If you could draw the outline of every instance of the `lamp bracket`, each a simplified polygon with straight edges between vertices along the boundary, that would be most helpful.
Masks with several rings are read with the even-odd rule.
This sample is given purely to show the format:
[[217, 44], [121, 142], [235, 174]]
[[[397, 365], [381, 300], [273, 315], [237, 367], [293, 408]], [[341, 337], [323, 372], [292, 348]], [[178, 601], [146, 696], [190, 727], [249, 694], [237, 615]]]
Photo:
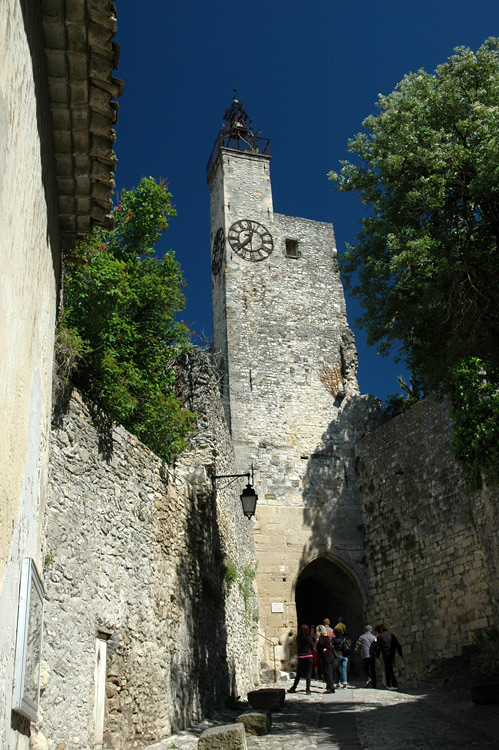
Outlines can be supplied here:
[[248, 473], [237, 474], [219, 475], [212, 475], [212, 481], [214, 484], [216, 480], [222, 478], [232, 478], [247, 477], [249, 481], [249, 479], [251, 475], [250, 472], [246, 472]]

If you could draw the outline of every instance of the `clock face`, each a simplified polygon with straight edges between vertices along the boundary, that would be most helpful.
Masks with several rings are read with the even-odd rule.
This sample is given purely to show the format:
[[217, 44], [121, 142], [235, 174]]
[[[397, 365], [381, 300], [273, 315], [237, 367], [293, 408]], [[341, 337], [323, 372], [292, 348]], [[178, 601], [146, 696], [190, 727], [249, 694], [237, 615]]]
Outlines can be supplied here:
[[213, 245], [212, 260], [212, 272], [215, 277], [220, 271], [224, 256], [225, 250], [225, 237], [224, 230], [221, 226], [217, 231]]
[[242, 259], [254, 262], [261, 261], [267, 258], [273, 252], [273, 240], [271, 234], [264, 225], [252, 220], [244, 219], [234, 223], [229, 229], [228, 240], [231, 247]]

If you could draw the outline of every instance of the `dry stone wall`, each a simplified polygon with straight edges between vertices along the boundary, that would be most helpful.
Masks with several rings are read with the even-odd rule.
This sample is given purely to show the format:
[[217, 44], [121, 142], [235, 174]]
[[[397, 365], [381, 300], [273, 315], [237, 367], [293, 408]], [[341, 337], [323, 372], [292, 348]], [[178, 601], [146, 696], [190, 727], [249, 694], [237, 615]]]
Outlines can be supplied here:
[[467, 497], [459, 469], [450, 452], [452, 426], [447, 405], [429, 398], [361, 439], [356, 445], [356, 469], [362, 501], [365, 530], [365, 549], [369, 590], [368, 621], [375, 623], [385, 620], [403, 644], [408, 678], [424, 678], [436, 661], [466, 654], [497, 620], [491, 589], [492, 582], [497, 580], [497, 542], [495, 542], [495, 562], [492, 552], [484, 553], [477, 520], [488, 517], [477, 503], [486, 503], [492, 524], [487, 537], [491, 550], [498, 533], [497, 513], [490, 510], [498, 504], [486, 493]]
[[[232, 693], [241, 695], [256, 683], [256, 608], [251, 579], [255, 559], [251, 523], [242, 515], [239, 482], [212, 494], [211, 474], [235, 473], [233, 455], [215, 380], [206, 356], [194, 352], [184, 364], [182, 389], [186, 403], [199, 413], [198, 429], [189, 451], [169, 467], [124, 429], [110, 426], [75, 393], [65, 414], [53, 432], [50, 474], [50, 493], [45, 522], [45, 582], [47, 593], [42, 700], [43, 718], [35, 734], [41, 747], [75, 749], [93, 747], [99, 712], [104, 712], [104, 743], [113, 748], [134, 748], [159, 740], [213, 709]], [[103, 640], [107, 647], [106, 701], [99, 697], [96, 655]], [[230, 588], [225, 573], [228, 561], [237, 574]]]

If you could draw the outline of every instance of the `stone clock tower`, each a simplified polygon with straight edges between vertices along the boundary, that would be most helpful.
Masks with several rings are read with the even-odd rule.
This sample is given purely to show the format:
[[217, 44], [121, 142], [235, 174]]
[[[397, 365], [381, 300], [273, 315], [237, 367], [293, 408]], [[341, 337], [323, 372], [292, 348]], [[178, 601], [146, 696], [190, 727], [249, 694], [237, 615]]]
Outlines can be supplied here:
[[273, 668], [273, 652], [265, 638], [276, 644], [276, 668], [288, 666], [290, 633], [302, 622], [312, 624], [343, 615], [352, 629], [362, 625], [365, 596], [360, 510], [357, 498], [351, 451], [358, 426], [365, 424], [366, 399], [360, 398], [356, 378], [356, 352], [352, 333], [348, 328], [343, 290], [338, 271], [332, 224], [274, 213], [270, 174], [270, 141], [254, 134], [244, 107], [235, 98], [227, 111], [208, 166], [210, 205], [213, 324], [213, 350], [218, 363], [223, 400], [235, 450], [239, 472], [254, 470], [254, 484], [259, 496], [254, 531], [258, 565], [257, 585], [259, 602], [262, 657]]

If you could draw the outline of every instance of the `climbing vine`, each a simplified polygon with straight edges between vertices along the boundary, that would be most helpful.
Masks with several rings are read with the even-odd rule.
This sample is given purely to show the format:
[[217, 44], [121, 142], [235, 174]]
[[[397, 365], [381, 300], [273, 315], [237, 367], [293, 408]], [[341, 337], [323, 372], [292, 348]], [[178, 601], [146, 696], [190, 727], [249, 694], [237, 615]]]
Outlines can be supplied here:
[[244, 601], [244, 617], [245, 623], [248, 627], [253, 623], [258, 621], [258, 614], [255, 605], [255, 595], [253, 586], [257, 573], [257, 568], [256, 564], [254, 566], [248, 565], [243, 568], [243, 575], [239, 578], [238, 583], [239, 589]]
[[256, 565], [245, 565], [240, 573], [237, 567], [229, 558], [225, 558], [223, 563], [226, 592], [228, 593], [232, 586], [237, 583], [238, 589], [243, 599], [244, 605], [244, 622], [247, 627], [258, 620], [258, 614], [256, 608], [255, 594], [253, 585], [257, 574], [257, 569]]

